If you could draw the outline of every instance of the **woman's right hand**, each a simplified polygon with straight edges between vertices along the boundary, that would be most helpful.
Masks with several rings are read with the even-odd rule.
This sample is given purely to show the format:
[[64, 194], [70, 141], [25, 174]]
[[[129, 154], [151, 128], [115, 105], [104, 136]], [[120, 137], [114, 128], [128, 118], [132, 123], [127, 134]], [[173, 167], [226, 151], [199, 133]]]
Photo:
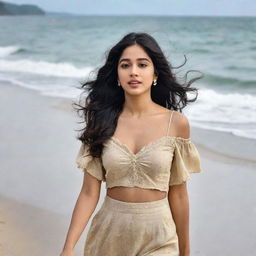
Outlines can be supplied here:
[[64, 249], [60, 255], [61, 256], [74, 256], [73, 250], [72, 249], [68, 250], [70, 249], [65, 249], [65, 251]]

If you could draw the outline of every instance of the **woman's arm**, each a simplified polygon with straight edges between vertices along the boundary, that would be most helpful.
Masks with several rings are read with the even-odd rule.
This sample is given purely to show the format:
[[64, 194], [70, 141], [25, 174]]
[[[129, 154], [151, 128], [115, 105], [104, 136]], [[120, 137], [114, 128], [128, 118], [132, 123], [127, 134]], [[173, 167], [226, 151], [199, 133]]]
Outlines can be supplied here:
[[[185, 182], [177, 185], [173, 185], [169, 187], [168, 197], [169, 203], [175, 224], [176, 224], [176, 229], [178, 237], [179, 243], [180, 256], [190, 256], [190, 249], [189, 226], [189, 198], [187, 190], [187, 183]], [[183, 114], [175, 111], [173, 122], [177, 137], [188, 138], [190, 137], [190, 126], [188, 118]]]
[[170, 207], [176, 227], [177, 235], [178, 235], [180, 256], [189, 256], [190, 254], [189, 221], [189, 199], [187, 191], [186, 183], [182, 183], [184, 184], [170, 186], [170, 188], [168, 194], [168, 199]]
[[101, 182], [89, 174], [85, 170], [84, 175], [83, 185], [77, 200], [73, 211], [70, 225], [68, 231], [62, 254], [60, 255], [69, 255], [65, 252], [71, 252], [75, 246], [87, 224], [89, 220], [97, 205], [100, 195]]

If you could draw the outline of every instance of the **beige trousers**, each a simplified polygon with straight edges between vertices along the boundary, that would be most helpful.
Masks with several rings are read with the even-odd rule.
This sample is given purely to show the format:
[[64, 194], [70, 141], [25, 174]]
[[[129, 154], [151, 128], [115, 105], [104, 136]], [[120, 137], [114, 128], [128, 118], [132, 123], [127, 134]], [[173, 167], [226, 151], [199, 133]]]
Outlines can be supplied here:
[[99, 211], [94, 215], [86, 238], [84, 250], [84, 256], [169, 256], [179, 256], [178, 240], [175, 223], [173, 220], [167, 197], [163, 199], [154, 201], [138, 203], [131, 202], [127, 202], [116, 200], [106, 195], [103, 203]]

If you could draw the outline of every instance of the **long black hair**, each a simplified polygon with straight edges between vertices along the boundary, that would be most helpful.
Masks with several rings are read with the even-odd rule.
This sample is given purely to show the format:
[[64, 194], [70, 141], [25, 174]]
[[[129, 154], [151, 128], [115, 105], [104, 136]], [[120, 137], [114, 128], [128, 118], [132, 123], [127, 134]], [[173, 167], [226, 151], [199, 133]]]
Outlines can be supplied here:
[[[191, 88], [190, 85], [196, 80], [200, 79], [202, 76], [194, 78], [189, 81], [182, 84], [178, 82], [172, 70], [183, 66], [186, 62], [186, 55], [184, 64], [178, 67], [173, 68], [164, 55], [160, 47], [154, 38], [150, 35], [146, 33], [135, 33], [133, 32], [126, 35], [114, 46], [109, 50], [105, 63], [98, 71], [95, 79], [87, 81], [81, 85], [82, 92], [78, 103], [73, 103], [78, 114], [82, 111], [82, 123], [86, 123], [85, 127], [81, 129], [81, 134], [76, 138], [90, 147], [90, 155], [100, 158], [104, 142], [114, 134], [116, 127], [118, 118], [122, 110], [125, 99], [124, 95], [124, 91], [121, 86], [118, 86], [118, 75], [117, 70], [118, 66], [118, 62], [125, 48], [136, 44], [142, 47], [152, 60], [157, 78], [157, 86], [151, 86], [151, 97], [154, 102], [166, 108], [182, 112], [182, 110], [188, 103], [196, 101], [198, 94], [198, 88]], [[187, 92], [197, 93], [193, 99], [188, 99]], [[185, 75], [187, 81], [187, 74], [193, 70], [189, 70]]]

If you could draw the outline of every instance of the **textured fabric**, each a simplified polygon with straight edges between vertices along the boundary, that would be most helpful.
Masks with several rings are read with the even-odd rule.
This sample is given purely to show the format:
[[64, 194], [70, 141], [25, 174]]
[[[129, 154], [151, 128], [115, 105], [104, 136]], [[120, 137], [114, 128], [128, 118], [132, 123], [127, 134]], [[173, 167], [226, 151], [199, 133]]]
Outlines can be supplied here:
[[197, 173], [202, 171], [201, 167], [200, 156], [198, 151], [191, 139], [176, 138], [175, 140], [174, 138], [174, 157], [173, 157], [171, 166], [170, 173], [169, 185], [173, 185], [180, 184], [186, 181], [191, 178], [189, 173]]
[[113, 137], [104, 144], [104, 146], [101, 158], [86, 156], [88, 153], [88, 147], [82, 144], [76, 160], [78, 168], [85, 170], [98, 179], [106, 182], [106, 188], [118, 186], [134, 187], [134, 186], [151, 189], [157, 189], [161, 191], [168, 191], [170, 185], [180, 184], [190, 179], [190, 173], [201, 172], [200, 156], [196, 147], [190, 138], [186, 139], [178, 137], [165, 136], [151, 143], [144, 147], [136, 154], [131, 153], [127, 147]]
[[166, 135], [144, 146], [136, 153], [131, 152], [127, 145], [124, 144], [113, 136], [104, 143], [103, 151], [100, 158], [91, 157], [89, 154], [87, 145], [82, 144], [76, 159], [77, 167], [82, 169], [98, 179], [106, 182], [106, 188], [109, 188], [117, 186], [134, 187], [139, 187], [147, 189], [155, 189], [167, 192], [170, 186], [180, 184], [190, 179], [190, 173], [197, 173], [202, 171], [199, 152], [190, 138], [187, 138], [168, 136], [169, 129], [173, 112], [171, 111]]
[[127, 202], [116, 200], [106, 195], [103, 203], [99, 211], [94, 216], [92, 220], [91, 225], [86, 238], [84, 250], [84, 256], [165, 256], [179, 256], [178, 238], [175, 223], [172, 216], [167, 197], [161, 200], [138, 203], [131, 202]]
[[101, 159], [99, 158], [93, 157], [90, 155], [89, 154], [89, 149], [87, 145], [83, 144], [81, 144], [76, 160], [77, 167], [83, 169], [83, 171], [86, 171], [99, 180], [106, 181], [105, 179], [104, 170]]

